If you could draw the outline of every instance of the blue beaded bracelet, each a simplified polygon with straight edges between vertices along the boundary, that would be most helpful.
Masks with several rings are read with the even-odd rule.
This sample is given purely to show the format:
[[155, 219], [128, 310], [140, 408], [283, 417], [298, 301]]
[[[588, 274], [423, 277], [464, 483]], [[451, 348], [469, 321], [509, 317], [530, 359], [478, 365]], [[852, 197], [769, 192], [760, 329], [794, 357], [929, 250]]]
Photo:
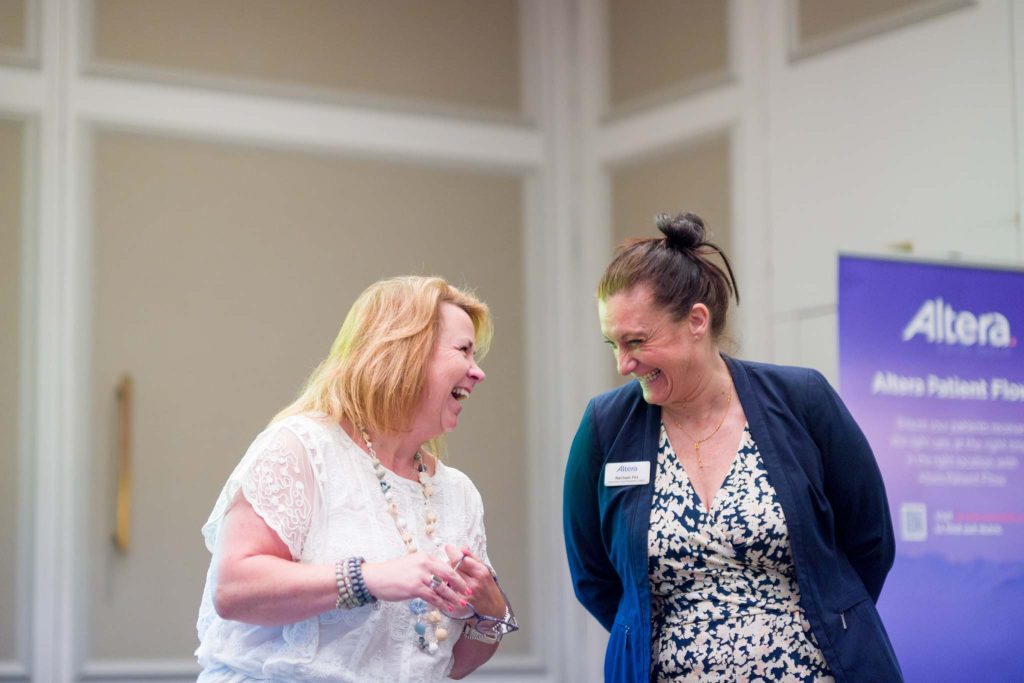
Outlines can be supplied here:
[[377, 598], [372, 595], [367, 588], [362, 573], [362, 565], [366, 560], [360, 556], [352, 556], [343, 561], [338, 559], [335, 564], [335, 574], [338, 591], [338, 597], [336, 601], [336, 609], [351, 609], [376, 602]]

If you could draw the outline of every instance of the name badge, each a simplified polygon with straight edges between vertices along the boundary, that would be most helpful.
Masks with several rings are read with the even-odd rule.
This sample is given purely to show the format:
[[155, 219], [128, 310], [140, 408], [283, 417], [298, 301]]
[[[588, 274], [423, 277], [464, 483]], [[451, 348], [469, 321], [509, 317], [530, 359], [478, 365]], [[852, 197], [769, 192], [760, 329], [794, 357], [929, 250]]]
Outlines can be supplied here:
[[636, 462], [614, 462], [606, 464], [604, 482], [605, 486], [621, 486], [647, 484], [650, 480], [650, 461], [638, 461]]

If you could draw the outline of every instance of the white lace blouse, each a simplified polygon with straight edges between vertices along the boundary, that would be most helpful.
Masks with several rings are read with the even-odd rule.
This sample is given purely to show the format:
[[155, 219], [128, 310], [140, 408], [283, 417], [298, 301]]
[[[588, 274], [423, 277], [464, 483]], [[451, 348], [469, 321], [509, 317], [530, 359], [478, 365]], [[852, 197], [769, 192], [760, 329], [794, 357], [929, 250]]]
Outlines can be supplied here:
[[[258, 435], [226, 483], [202, 532], [212, 557], [197, 623], [200, 645], [195, 654], [204, 669], [198, 680], [205, 683], [250, 681], [349, 682], [385, 681], [398, 683], [442, 680], [452, 668], [452, 651], [462, 624], [442, 622], [451, 634], [432, 656], [415, 645], [414, 622], [408, 602], [381, 602], [351, 610], [332, 610], [305, 621], [271, 628], [221, 619], [212, 607], [217, 577], [219, 536], [225, 514], [236, 495], [242, 495], [289, 548], [295, 561], [332, 565], [336, 560], [359, 554], [371, 562], [400, 557], [407, 551], [386, 508], [370, 459], [338, 425], [314, 415], [297, 415], [277, 422]], [[487, 561], [482, 501], [472, 482], [462, 472], [438, 462], [431, 505], [439, 517], [438, 530], [443, 543], [469, 547], [477, 556]], [[386, 477], [420, 549], [434, 548], [424, 530], [424, 502], [420, 485], [389, 472]]]

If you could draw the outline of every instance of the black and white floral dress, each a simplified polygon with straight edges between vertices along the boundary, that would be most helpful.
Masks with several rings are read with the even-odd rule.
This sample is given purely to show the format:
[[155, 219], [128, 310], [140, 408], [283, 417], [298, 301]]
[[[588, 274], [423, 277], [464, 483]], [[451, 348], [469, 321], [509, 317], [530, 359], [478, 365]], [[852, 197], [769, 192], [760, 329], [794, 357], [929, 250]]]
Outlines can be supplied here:
[[834, 681], [799, 603], [799, 594], [784, 516], [756, 446], [746, 425], [735, 460], [708, 512], [704, 507], [673, 450], [662, 424], [649, 534], [649, 572], [652, 601], [652, 681], [804, 681], [827, 682]]

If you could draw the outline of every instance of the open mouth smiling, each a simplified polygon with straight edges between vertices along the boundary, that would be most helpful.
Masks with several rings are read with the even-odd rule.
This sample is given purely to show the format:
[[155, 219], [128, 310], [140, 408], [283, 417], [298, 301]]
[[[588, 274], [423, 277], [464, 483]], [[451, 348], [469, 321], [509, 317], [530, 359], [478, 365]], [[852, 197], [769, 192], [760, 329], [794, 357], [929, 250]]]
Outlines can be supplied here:
[[660, 369], [655, 369], [643, 375], [637, 376], [637, 378], [640, 382], [644, 384], [648, 384], [656, 379], [661, 373]]

